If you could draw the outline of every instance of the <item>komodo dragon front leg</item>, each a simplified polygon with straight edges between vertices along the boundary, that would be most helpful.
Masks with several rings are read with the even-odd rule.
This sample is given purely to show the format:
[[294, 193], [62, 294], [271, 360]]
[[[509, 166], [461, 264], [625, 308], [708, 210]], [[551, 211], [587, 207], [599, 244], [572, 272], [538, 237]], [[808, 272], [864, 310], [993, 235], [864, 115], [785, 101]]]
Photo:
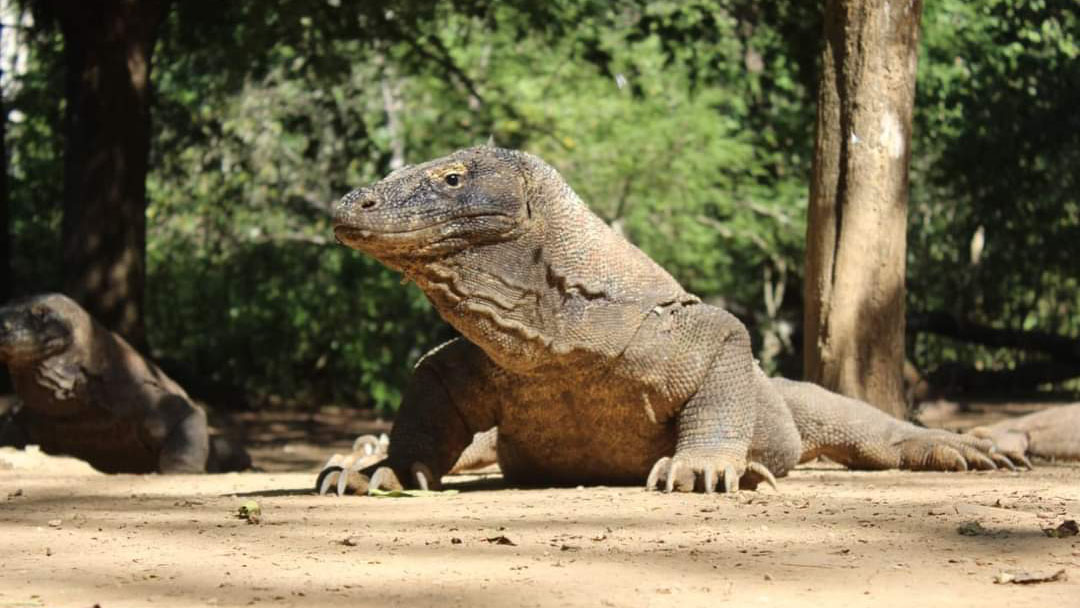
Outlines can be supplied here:
[[202, 409], [195, 406], [186, 398], [173, 394], [164, 394], [158, 403], [158, 409], [152, 416], [154, 423], [147, 423], [156, 427], [158, 423], [165, 430], [158, 462], [158, 470], [163, 473], [198, 473], [207, 471], [210, 452], [210, 444], [206, 414]]
[[771, 377], [769, 384], [782, 397], [793, 417], [801, 439], [802, 453], [798, 462], [805, 462], [822, 455], [851, 469], [895, 469], [941, 471], [989, 470], [1000, 467], [1015, 469], [1014, 460], [1031, 469], [1031, 465], [1022, 452], [995, 447], [992, 441], [936, 429], [923, 428], [892, 417], [864, 402], [828, 391], [818, 385]]
[[132, 382], [117, 368], [104, 375], [87, 374], [85, 390], [89, 401], [108, 404], [124, 418], [141, 419], [136, 431], [138, 439], [157, 453], [156, 470], [162, 473], [195, 473], [206, 472], [210, 453], [210, 444], [206, 412], [195, 405], [186, 395], [174, 391], [154, 380]]
[[761, 402], [760, 380], [750, 348], [750, 338], [744, 326], [728, 312], [706, 305], [676, 306], [657, 309], [643, 325], [635, 341], [624, 356], [630, 370], [658, 368], [663, 371], [664, 382], [645, 382], [647, 386], [665, 386], [671, 394], [680, 395], [680, 385], [698, 385], [676, 414], [676, 443], [673, 455], [659, 458], [648, 474], [645, 487], [668, 492], [700, 490], [709, 493], [719, 489], [730, 493], [741, 485], [754, 487], [762, 479], [775, 486], [775, 481], [766, 464], [753, 460], [758, 451], [751, 450], [758, 416], [765, 404]]
[[497, 397], [498, 393], [496, 380], [501, 372], [479, 348], [465, 340], [456, 339], [430, 351], [417, 364], [391, 433], [386, 458], [369, 465], [354, 454], [348, 457], [334, 455], [320, 473], [315, 486], [322, 495], [336, 488], [339, 495], [351, 491], [363, 493], [373, 489], [393, 490], [406, 488], [435, 489], [441, 486], [441, 478], [453, 468], [477, 433], [490, 430], [496, 425]]

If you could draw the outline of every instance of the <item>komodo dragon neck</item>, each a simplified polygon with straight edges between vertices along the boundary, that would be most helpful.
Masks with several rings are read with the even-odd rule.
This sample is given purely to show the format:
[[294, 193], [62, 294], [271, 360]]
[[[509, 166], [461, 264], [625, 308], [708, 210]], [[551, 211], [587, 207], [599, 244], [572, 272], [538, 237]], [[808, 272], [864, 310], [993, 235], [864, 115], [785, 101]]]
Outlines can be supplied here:
[[523, 228], [513, 240], [467, 248], [454, 254], [403, 268], [405, 274], [422, 288], [444, 318], [503, 367], [519, 373], [537, 372], [546, 368], [582, 365], [592, 360], [609, 361], [621, 353], [651, 309], [669, 304], [698, 302], [697, 298], [685, 292], [673, 277], [594, 215], [552, 167], [532, 155], [521, 154], [520, 167], [526, 180], [527, 214], [522, 218]]

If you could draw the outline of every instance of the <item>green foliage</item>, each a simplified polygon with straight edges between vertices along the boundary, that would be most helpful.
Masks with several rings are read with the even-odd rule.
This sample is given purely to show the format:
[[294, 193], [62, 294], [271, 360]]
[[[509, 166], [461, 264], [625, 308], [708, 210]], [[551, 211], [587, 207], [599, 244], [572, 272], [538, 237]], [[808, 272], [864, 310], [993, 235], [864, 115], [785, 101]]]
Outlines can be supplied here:
[[[148, 328], [155, 353], [210, 378], [303, 403], [339, 402], [394, 409], [412, 364], [423, 351], [452, 335], [419, 292], [376, 263], [333, 243], [328, 225], [333, 202], [352, 188], [374, 181], [394, 168], [488, 140], [536, 153], [555, 165], [598, 214], [659, 261], [692, 291], [734, 309], [766, 339], [801, 319], [800, 276], [807, 182], [813, 145], [815, 69], [821, 26], [820, 7], [813, 3], [736, 0], [503, 2], [358, 2], [290, 0], [238, 3], [179, 1], [162, 28], [153, 73], [156, 89], [148, 216]], [[945, 0], [925, 5], [913, 159], [909, 272], [912, 309], [951, 311], [980, 322], [1078, 335], [1076, 258], [1078, 254], [1079, 78], [1076, 4], [1063, 0]], [[62, 170], [60, 46], [55, 35], [36, 36], [30, 65], [7, 104], [26, 116], [8, 127], [19, 291], [56, 288]], [[962, 355], [994, 365], [1011, 355], [920, 339], [915, 355], [924, 368]], [[971, 263], [971, 240], [979, 232], [985, 239], [978, 263]]]
[[[924, 17], [924, 53], [920, 65], [913, 163], [909, 284], [913, 309], [946, 310], [961, 318], [1005, 328], [1043, 331], [1080, 337], [1080, 295], [1076, 260], [1080, 258], [1080, 118], [1080, 6], [1074, 2], [994, 0], [972, 3], [958, 0], [927, 4]], [[975, 360], [987, 367], [1009, 367], [1025, 358], [1016, 352], [957, 345], [929, 337], [918, 344], [917, 357], [930, 362], [951, 359]]]
[[[332, 26], [286, 2], [278, 12], [247, 8], [237, 19], [282, 33], [261, 55], [251, 50], [267, 42], [265, 29], [242, 30], [236, 37], [238, 61], [215, 73], [201, 68], [223, 52], [182, 21], [198, 14], [177, 12], [157, 57], [158, 106], [150, 188], [149, 297], [151, 343], [164, 355], [189, 362], [205, 374], [259, 391], [319, 401], [334, 400], [394, 408], [412, 360], [449, 334], [419, 293], [373, 262], [329, 242], [328, 210], [350, 188], [376, 180], [398, 163], [419, 161], [494, 137], [498, 144], [528, 149], [556, 165], [588, 203], [701, 295], [730, 297], [752, 310], [760, 298], [763, 266], [798, 267], [808, 154], [784, 149], [775, 129], [752, 130], [746, 124], [763, 113], [807, 112], [790, 97], [805, 94], [782, 61], [772, 73], [779, 92], [764, 93], [763, 78], [722, 84], [742, 68], [750, 39], [774, 57], [781, 38], [761, 27], [744, 40], [731, 35], [740, 25], [721, 2], [692, 7], [623, 3], [611, 8], [578, 3], [550, 8], [548, 26], [538, 29], [535, 9], [506, 4], [474, 10], [439, 2], [427, 13], [347, 13], [350, 19]], [[707, 13], [713, 31], [710, 40], [685, 48], [666, 46], [664, 35], [696, 26]], [[578, 22], [573, 36], [559, 25]]]

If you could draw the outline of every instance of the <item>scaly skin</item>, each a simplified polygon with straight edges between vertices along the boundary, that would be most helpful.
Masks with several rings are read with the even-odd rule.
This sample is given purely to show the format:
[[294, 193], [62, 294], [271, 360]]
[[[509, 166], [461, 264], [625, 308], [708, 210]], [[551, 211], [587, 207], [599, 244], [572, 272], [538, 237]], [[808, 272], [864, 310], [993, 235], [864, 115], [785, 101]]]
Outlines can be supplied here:
[[752, 357], [747, 330], [734, 316], [687, 293], [670, 275], [591, 213], [555, 170], [533, 155], [483, 146], [396, 171], [372, 187], [355, 190], [343, 198], [333, 222], [337, 239], [378, 259], [421, 287], [439, 313], [464, 336], [428, 353], [418, 364], [393, 428], [387, 459], [364, 467], [327, 466], [317, 482], [322, 491], [347, 468], [347, 485], [357, 488], [437, 487], [476, 433], [498, 427], [498, 461], [506, 479], [513, 484], [639, 484], [667, 491], [731, 491], [785, 474], [798, 462], [823, 453], [855, 467], [951, 470], [1007, 464], [987, 440], [925, 430], [890, 418], [872, 407], [807, 384], [765, 378]]
[[972, 435], [993, 440], [998, 446], [1046, 460], [1080, 460], [1080, 403], [1057, 406], [1016, 418], [1006, 419], [992, 425], [978, 427], [969, 431]]
[[[141, 356], [121, 338], [100, 325], [72, 300], [60, 294], [46, 294], [23, 299], [0, 308], [0, 361], [7, 365], [22, 404], [15, 421], [27, 442], [39, 444], [46, 453], [67, 454], [86, 460], [97, 469], [111, 473], [190, 473], [229, 468], [212, 454], [205, 412], [191, 401], [185, 392], [155, 365]], [[230, 456], [247, 458], [242, 451]]]

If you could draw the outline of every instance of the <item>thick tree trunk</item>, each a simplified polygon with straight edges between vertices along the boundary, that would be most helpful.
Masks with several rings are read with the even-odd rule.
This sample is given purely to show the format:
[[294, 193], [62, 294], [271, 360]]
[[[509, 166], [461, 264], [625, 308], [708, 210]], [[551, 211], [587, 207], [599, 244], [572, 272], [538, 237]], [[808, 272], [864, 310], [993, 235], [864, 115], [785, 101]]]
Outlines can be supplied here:
[[[7, 118], [6, 107], [0, 91], [0, 304], [11, 298], [14, 294], [12, 259], [12, 229], [9, 204], [8, 166], [6, 148], [6, 128]], [[0, 41], [8, 34], [0, 25]], [[4, 70], [0, 69], [0, 80]]]
[[145, 347], [144, 318], [146, 178], [150, 143], [151, 61], [158, 26], [166, 11], [168, 0], [53, 0], [50, 4], [63, 32], [67, 84], [65, 184], [64, 216], [62, 230], [65, 291], [84, 306], [93, 316], [140, 348]]
[[884, 0], [829, 0], [826, 7], [814, 161], [810, 193], [806, 256], [804, 361], [807, 378], [838, 392], [865, 400], [896, 416], [906, 414], [903, 391], [905, 267], [909, 145], [917, 59], [921, 1], [891, 2]]

